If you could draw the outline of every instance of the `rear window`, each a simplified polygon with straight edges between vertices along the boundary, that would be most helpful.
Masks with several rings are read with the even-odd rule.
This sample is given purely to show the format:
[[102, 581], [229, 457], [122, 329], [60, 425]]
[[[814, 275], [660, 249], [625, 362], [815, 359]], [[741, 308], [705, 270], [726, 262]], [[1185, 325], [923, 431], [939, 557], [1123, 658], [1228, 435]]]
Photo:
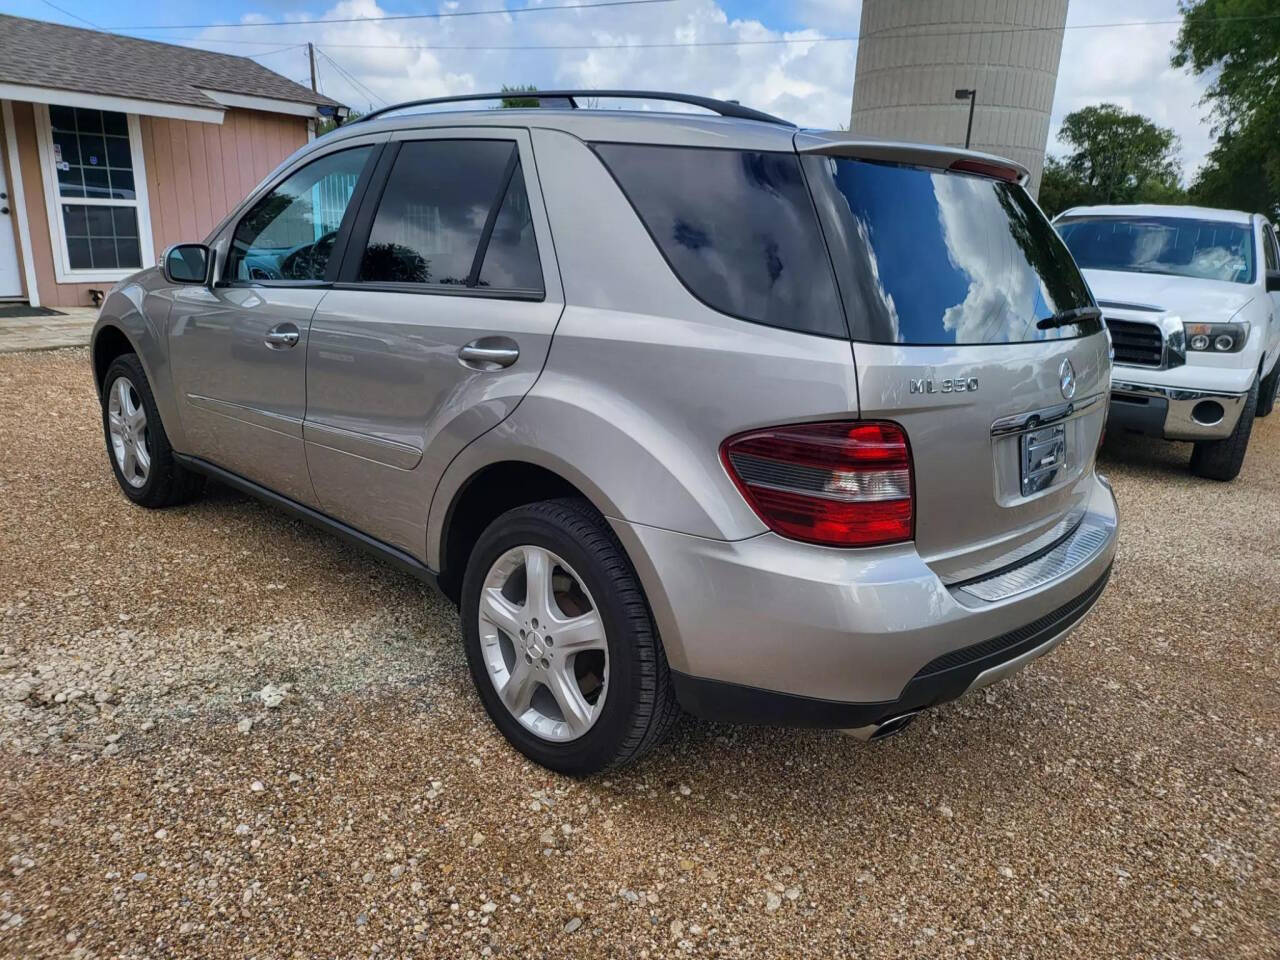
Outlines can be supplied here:
[[797, 155], [785, 153], [602, 143], [594, 147], [618, 182], [676, 275], [694, 296], [715, 309], [746, 320], [804, 332], [844, 338], [848, 333], [830, 264]]
[[1102, 322], [1095, 318], [1062, 324], [1043, 322], [1095, 304], [1081, 275], [1055, 230], [1020, 185], [980, 176], [915, 167], [824, 156], [806, 156], [805, 167], [825, 226], [854, 339], [868, 342], [934, 345], [1015, 343], [1080, 336], [1100, 331]]
[[1164, 274], [1249, 284], [1254, 280], [1253, 231], [1251, 225], [1199, 219], [1168, 217], [1099, 217], [1062, 219], [1056, 226], [1080, 267], [1088, 269]]

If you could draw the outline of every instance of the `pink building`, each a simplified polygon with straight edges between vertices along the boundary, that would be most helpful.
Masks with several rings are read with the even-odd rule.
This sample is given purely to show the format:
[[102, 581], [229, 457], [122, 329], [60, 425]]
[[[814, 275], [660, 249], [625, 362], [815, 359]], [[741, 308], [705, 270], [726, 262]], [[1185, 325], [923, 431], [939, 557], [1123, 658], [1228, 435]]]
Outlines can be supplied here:
[[275, 73], [250, 59], [0, 14], [0, 299], [53, 307], [92, 306], [93, 295], [140, 268], [155, 264], [162, 250], [174, 242], [201, 240], [261, 179], [314, 134], [316, 120], [341, 108], [336, 102]]

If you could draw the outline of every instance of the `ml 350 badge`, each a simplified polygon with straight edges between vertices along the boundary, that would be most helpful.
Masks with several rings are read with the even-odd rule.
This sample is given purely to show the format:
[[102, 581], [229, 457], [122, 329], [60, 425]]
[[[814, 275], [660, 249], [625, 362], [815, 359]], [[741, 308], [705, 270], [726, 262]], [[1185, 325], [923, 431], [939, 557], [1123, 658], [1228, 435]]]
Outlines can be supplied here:
[[909, 380], [909, 390], [910, 394], [925, 393], [923, 394], [974, 392], [979, 389], [979, 380], [975, 377], [943, 379], [939, 381], [921, 378]]

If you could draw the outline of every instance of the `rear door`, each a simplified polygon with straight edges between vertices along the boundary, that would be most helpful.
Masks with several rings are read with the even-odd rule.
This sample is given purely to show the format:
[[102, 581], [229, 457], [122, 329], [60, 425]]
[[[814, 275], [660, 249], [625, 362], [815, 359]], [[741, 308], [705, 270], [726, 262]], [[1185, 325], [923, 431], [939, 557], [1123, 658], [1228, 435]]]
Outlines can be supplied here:
[[307, 409], [303, 430], [310, 477], [323, 511], [420, 558], [424, 555], [429, 502], [442, 471], [462, 447], [506, 417], [529, 389], [541, 370], [564, 303], [528, 134], [523, 128], [466, 128], [405, 131], [388, 144], [353, 230], [338, 280], [313, 317], [307, 356]]
[[957, 581], [1068, 532], [1081, 515], [1091, 489], [1090, 476], [1105, 414], [1110, 372], [1107, 342], [1091, 296], [1067, 249], [1008, 169], [976, 163], [970, 172], [946, 168], [953, 160], [931, 156], [865, 159], [843, 146], [799, 143], [829, 242], [853, 336], [861, 417], [896, 421], [906, 429], [913, 454], [917, 550], [944, 580]]

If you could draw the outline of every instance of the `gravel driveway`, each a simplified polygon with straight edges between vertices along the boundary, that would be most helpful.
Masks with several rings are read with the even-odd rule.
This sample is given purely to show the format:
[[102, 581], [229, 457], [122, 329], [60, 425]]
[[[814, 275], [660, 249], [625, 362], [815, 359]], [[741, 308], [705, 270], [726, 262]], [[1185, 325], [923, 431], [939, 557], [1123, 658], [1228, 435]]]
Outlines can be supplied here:
[[1243, 475], [1231, 486], [1190, 479], [1185, 448], [1115, 437], [1104, 458], [1121, 503], [1123, 533], [1114, 578], [1099, 606], [1063, 647], [1012, 680], [927, 715], [901, 736], [868, 746], [825, 731], [786, 731], [682, 722], [670, 741], [642, 764], [597, 780], [569, 781], [526, 763], [494, 731], [470, 689], [454, 611], [415, 582], [324, 535], [221, 488], [191, 507], [155, 513], [133, 507], [114, 489], [84, 351], [0, 355], [0, 656], [0, 955], [92, 957], [497, 956], [506, 957], [1280, 957], [1280, 415], [1258, 424]]

